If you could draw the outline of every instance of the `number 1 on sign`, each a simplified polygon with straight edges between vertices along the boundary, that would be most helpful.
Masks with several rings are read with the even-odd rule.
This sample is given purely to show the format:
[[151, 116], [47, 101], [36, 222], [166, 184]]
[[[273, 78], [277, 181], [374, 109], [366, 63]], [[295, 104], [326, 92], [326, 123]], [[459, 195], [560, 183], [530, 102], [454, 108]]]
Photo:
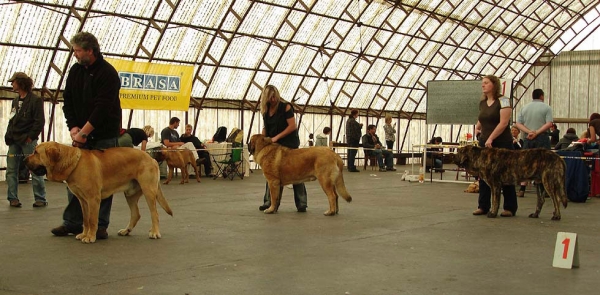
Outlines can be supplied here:
[[579, 266], [578, 248], [577, 241], [577, 234], [575, 233], [559, 232], [557, 235], [553, 263], [553, 267], [564, 268], [570, 269]]
[[563, 254], [562, 257], [563, 259], [567, 259], [567, 256], [569, 248], [570, 239], [569, 238], [565, 238], [562, 243], [564, 246]]

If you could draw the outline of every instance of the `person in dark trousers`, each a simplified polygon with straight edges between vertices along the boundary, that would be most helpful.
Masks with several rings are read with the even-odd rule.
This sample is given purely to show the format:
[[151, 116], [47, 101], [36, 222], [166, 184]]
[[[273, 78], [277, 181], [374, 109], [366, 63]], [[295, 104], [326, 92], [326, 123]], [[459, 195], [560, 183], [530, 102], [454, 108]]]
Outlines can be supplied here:
[[[260, 97], [261, 105], [261, 112], [263, 116], [264, 124], [262, 134], [271, 138], [272, 142], [277, 143], [288, 148], [297, 149], [300, 144], [297, 128], [294, 115], [294, 111], [290, 103], [281, 98], [278, 90], [275, 86], [267, 85], [263, 90]], [[306, 212], [307, 206], [307, 195], [304, 183], [293, 184], [294, 198], [296, 207], [298, 212]], [[264, 211], [270, 207], [271, 203], [270, 190], [267, 182], [262, 206], [258, 207], [260, 211]], [[281, 201], [283, 186], [281, 186], [279, 195]]]
[[[37, 141], [44, 126], [45, 120], [43, 106], [43, 100], [32, 93], [33, 84], [33, 80], [23, 72], [15, 72], [7, 82], [11, 82], [13, 88], [19, 95], [13, 100], [10, 117], [5, 136], [5, 142], [8, 147], [6, 176], [7, 188], [7, 198], [11, 207], [21, 207], [22, 205], [18, 197], [18, 191], [19, 175], [22, 170], [28, 171], [25, 166], [21, 166], [22, 160], [25, 156], [32, 154], [37, 145]], [[32, 174], [32, 184], [35, 201], [32, 207], [44, 207], [47, 205], [45, 184], [42, 176]]]
[[212, 177], [212, 165], [209, 152], [207, 151], [207, 147], [202, 143], [198, 137], [192, 134], [193, 128], [192, 124], [186, 124], [185, 129], [185, 133], [180, 136], [180, 140], [185, 143], [190, 142], [193, 144], [196, 150], [198, 157], [196, 161], [198, 166], [202, 164], [204, 165], [205, 173], [205, 177]]
[[385, 149], [382, 144], [377, 135], [375, 134], [376, 130], [376, 125], [367, 125], [367, 133], [362, 137], [363, 149], [364, 147], [365, 156], [375, 156], [377, 160], [380, 172], [393, 171], [397, 171], [394, 167], [393, 160], [393, 153], [390, 151]]
[[[509, 124], [512, 110], [509, 99], [501, 94], [501, 82], [496, 76], [488, 75], [482, 79], [482, 88], [483, 94], [479, 104], [479, 114], [475, 129], [479, 139], [479, 146], [486, 148], [498, 148], [513, 149], [513, 142]], [[510, 217], [515, 216], [518, 208], [515, 185], [506, 185], [502, 187], [502, 193], [504, 197], [504, 211], [499, 215], [503, 217]], [[491, 189], [480, 177], [479, 184], [479, 188], [478, 209], [473, 212], [473, 215], [483, 215], [487, 214], [491, 206]]]
[[347, 162], [347, 168], [349, 172], [360, 172], [356, 167], [355, 160], [359, 145], [361, 137], [361, 131], [363, 124], [356, 121], [356, 119], [358, 116], [358, 110], [352, 110], [348, 119], [346, 122], [346, 141], [348, 146], [347, 155], [348, 155]]
[[[119, 98], [120, 80], [117, 72], [114, 67], [103, 59], [98, 41], [95, 36], [87, 32], [79, 32], [72, 37], [70, 41], [77, 63], [72, 66], [67, 76], [64, 94], [64, 103], [63, 110], [68, 128], [69, 128], [73, 146], [85, 149], [106, 149], [118, 146], [118, 139], [121, 129], [122, 111]], [[78, 234], [83, 231], [82, 210], [78, 200], [68, 188], [68, 204], [63, 214], [63, 224], [50, 231], [57, 236], [65, 236], [71, 234]], [[112, 202], [112, 196], [102, 200], [100, 204], [98, 227], [96, 239], [108, 239], [108, 229]]]

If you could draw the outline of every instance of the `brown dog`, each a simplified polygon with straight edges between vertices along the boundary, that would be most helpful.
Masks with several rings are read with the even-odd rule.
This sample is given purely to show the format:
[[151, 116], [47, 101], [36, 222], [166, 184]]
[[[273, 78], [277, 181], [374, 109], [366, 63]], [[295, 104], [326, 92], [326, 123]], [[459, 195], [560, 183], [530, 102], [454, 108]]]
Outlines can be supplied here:
[[101, 199], [104, 199], [118, 192], [124, 192], [131, 213], [129, 223], [125, 229], [119, 230], [118, 235], [129, 235], [140, 218], [138, 203], [139, 198], [144, 194], [151, 214], [152, 226], [149, 232], [149, 238], [154, 239], [161, 238], [156, 201], [172, 217], [172, 212], [160, 188], [158, 164], [151, 156], [140, 150], [125, 147], [102, 150], [86, 150], [68, 146], [53, 142], [44, 142], [37, 146], [33, 154], [26, 158], [25, 162], [27, 167], [34, 173], [40, 176], [46, 174], [49, 181], [65, 182], [69, 188], [81, 203], [83, 218], [83, 232], [75, 237], [85, 243], [95, 243], [98, 224], [98, 218]]
[[348, 202], [353, 201], [345, 186], [342, 173], [343, 169], [343, 161], [337, 154], [327, 147], [315, 147], [299, 149], [291, 149], [272, 142], [270, 138], [260, 134], [252, 135], [249, 145], [249, 153], [253, 155], [255, 162], [259, 164], [268, 183], [271, 194], [271, 206], [263, 212], [268, 213], [273, 213], [277, 211], [280, 202], [280, 198], [279, 194], [281, 186], [289, 184], [296, 184], [314, 180], [318, 180], [329, 200], [329, 210], [323, 214], [329, 216], [337, 214], [339, 209], [338, 204], [338, 194]]
[[468, 185], [468, 188], [463, 192], [472, 193], [479, 193], [479, 180], [478, 182], [477, 180], [472, 183]]
[[187, 149], [173, 149], [161, 148], [160, 154], [156, 157], [157, 161], [166, 161], [169, 169], [167, 178], [162, 184], [168, 184], [172, 179], [174, 171], [174, 168], [178, 168], [181, 170], [182, 176], [180, 184], [183, 184], [189, 182], [189, 174], [187, 169], [187, 165], [191, 164], [194, 169], [197, 182], [201, 182], [200, 178], [200, 174], [192, 151]]
[[540, 149], [511, 150], [496, 148], [482, 148], [475, 146], [466, 146], [458, 149], [454, 162], [460, 167], [464, 167], [468, 173], [480, 176], [490, 187], [492, 195], [492, 207], [488, 213], [488, 217], [496, 217], [499, 207], [500, 194], [502, 185], [511, 185], [524, 180], [535, 180], [542, 183], [537, 188], [537, 200], [536, 211], [528, 216], [534, 218], [538, 218], [545, 200], [543, 195], [548, 194], [554, 203], [554, 211], [552, 220], [561, 220], [560, 203], [566, 208], [568, 200], [565, 189], [565, 176], [566, 164], [560, 156], [550, 150]]

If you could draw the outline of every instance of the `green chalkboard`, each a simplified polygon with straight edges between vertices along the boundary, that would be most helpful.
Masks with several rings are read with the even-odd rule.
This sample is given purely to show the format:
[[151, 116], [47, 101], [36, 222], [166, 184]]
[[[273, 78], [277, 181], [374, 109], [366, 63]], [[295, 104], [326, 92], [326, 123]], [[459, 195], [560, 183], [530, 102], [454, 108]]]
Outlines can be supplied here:
[[428, 82], [427, 87], [426, 120], [426, 124], [457, 124], [476, 125], [479, 111], [479, 104], [482, 94], [482, 84], [481, 80], [442, 80], [433, 80]]

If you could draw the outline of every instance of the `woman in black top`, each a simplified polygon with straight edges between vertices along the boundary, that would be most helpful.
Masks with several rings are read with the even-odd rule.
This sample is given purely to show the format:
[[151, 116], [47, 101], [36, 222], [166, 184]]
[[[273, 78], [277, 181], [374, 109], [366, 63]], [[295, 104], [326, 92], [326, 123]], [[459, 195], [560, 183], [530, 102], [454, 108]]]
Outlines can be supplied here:
[[[499, 79], [491, 74], [482, 78], [482, 86], [483, 94], [480, 103], [478, 121], [476, 125], [476, 134], [480, 133], [479, 138], [479, 146], [487, 148], [500, 148], [513, 149], [513, 138], [508, 125], [511, 116], [512, 110], [509, 99], [501, 94], [501, 84]], [[517, 210], [517, 201], [515, 185], [506, 185], [502, 187], [502, 191], [504, 198], [504, 210], [500, 215], [503, 217], [511, 217], [515, 215]], [[473, 215], [482, 215], [487, 214], [491, 206], [491, 188], [480, 178], [479, 183], [480, 187], [478, 205], [478, 209], [473, 212]]]
[[[267, 85], [263, 90], [260, 97], [261, 105], [261, 112], [263, 116], [264, 125], [262, 134], [271, 138], [272, 142], [277, 143], [283, 146], [294, 149], [298, 148], [300, 143], [293, 109], [290, 103], [282, 99], [277, 88], [271, 85]], [[306, 189], [304, 183], [293, 185], [295, 204], [298, 212], [306, 212], [307, 204], [307, 198]], [[270, 207], [271, 203], [270, 192], [269, 187], [267, 182], [264, 198], [264, 204], [259, 207], [259, 210], [263, 211]], [[280, 187], [280, 202], [283, 187]]]

